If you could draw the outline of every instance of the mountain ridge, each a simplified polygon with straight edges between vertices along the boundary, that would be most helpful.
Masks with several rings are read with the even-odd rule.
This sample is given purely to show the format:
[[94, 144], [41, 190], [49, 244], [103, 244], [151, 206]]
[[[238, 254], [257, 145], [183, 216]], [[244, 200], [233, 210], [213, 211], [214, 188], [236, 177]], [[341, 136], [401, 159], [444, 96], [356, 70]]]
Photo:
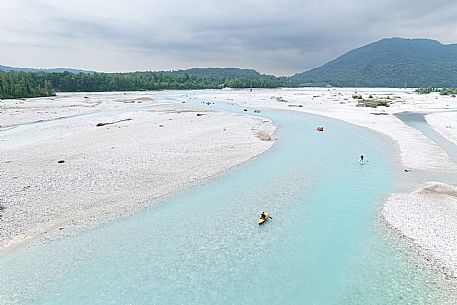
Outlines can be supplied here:
[[169, 72], [173, 73], [193, 75], [203, 77], [213, 77], [217, 78], [228, 77], [264, 77], [270, 75], [265, 75], [253, 69], [237, 68], [232, 68], [228, 67], [222, 68], [215, 68], [210, 67], [206, 68], [193, 68], [181, 70], [174, 70]]
[[321, 66], [292, 76], [291, 79], [298, 82], [302, 85], [324, 85], [354, 87], [364, 86], [369, 87], [405, 87], [421, 87], [425, 86], [442, 87], [448, 87], [457, 86], [457, 44], [443, 44], [438, 41], [429, 39], [408, 39], [395, 37], [393, 38], [385, 38], [352, 50]]
[[[209, 67], [203, 68], [197, 67], [195, 68], [184, 69], [165, 71], [150, 71], [152, 72], [194, 75], [195, 76], [213, 78], [236, 77], [271, 77], [271, 75], [262, 74], [254, 69], [250, 69], [233, 67], [225, 67], [221, 68]], [[102, 73], [104, 72], [99, 72], [80, 69], [68, 68], [42, 68], [44, 69], [37, 68], [19, 67], [15, 67], [0, 65], [0, 71], [5, 72], [14, 72], [37, 73], [62, 73], [67, 72], [72, 74], [85, 73]], [[145, 71], [137, 71], [133, 72], [114, 72], [117, 73], [124, 73], [147, 72]]]
[[62, 73], [66, 72], [74, 74], [81, 73], [95, 73], [95, 71], [90, 71], [81, 69], [65, 68], [52, 68], [46, 69], [22, 67], [15, 67], [0, 65], [0, 71], [5, 72], [17, 72], [34, 73], [38, 73], [42, 72], [47, 73]]
[[[274, 80], [277, 85], [292, 87], [309, 86], [360, 87], [457, 87], [457, 44], [443, 44], [436, 40], [428, 39], [408, 39], [396, 37], [392, 38], [385, 38], [354, 49], [334, 59], [319, 67], [288, 77], [278, 77], [271, 75], [262, 74], [253, 69], [233, 68], [193, 68], [180, 70], [149, 72], [155, 74], [159, 73], [170, 74], [179, 76], [184, 75], [217, 80], [230, 78], [235, 79], [259, 79]], [[61, 73], [66, 71], [72, 74], [93, 74], [99, 72], [67, 68], [44, 69], [26, 68], [16, 68], [5, 66], [0, 66], [0, 71], [10, 71], [34, 73]], [[147, 74], [148, 72], [139, 72], [109, 73], [104, 73], [109, 75], [113, 74], [130, 75], [137, 73]]]

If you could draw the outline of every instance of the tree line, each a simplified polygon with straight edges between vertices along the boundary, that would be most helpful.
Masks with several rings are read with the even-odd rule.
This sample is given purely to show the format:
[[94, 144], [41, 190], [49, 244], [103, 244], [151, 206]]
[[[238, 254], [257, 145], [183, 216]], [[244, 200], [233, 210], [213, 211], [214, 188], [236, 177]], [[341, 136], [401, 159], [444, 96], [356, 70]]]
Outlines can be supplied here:
[[167, 90], [211, 89], [234, 88], [266, 88], [293, 87], [295, 84], [290, 78], [269, 76], [262, 75], [257, 77], [209, 77], [173, 72], [141, 72], [119, 73], [80, 73], [76, 74], [67, 72], [59, 73], [52, 73], [0, 72], [0, 98], [20, 98], [49, 96], [55, 94], [55, 92], [98, 92], [121, 91]]
[[[266, 75], [251, 76], [245, 71], [239, 72], [235, 70], [217, 74], [213, 71], [207, 75], [203, 74], [204, 71], [198, 71], [199, 74], [183, 73], [183, 71], [161, 72], [102, 73], [37, 72], [0, 72], [0, 99], [26, 98], [52, 96], [57, 92], [99, 92], [122, 91], [165, 90], [219, 89], [226, 88], [270, 88], [303, 86], [303, 82], [287, 77], [278, 77]], [[457, 88], [440, 88], [426, 87], [415, 90], [422, 95], [433, 92], [438, 92], [443, 95], [457, 95]], [[239, 76], [234, 76], [233, 73], [239, 73]]]
[[30, 73], [4, 72], [0, 72], [0, 99], [23, 98], [50, 96], [55, 94], [50, 80], [44, 79], [40, 81], [32, 79], [31, 75]]

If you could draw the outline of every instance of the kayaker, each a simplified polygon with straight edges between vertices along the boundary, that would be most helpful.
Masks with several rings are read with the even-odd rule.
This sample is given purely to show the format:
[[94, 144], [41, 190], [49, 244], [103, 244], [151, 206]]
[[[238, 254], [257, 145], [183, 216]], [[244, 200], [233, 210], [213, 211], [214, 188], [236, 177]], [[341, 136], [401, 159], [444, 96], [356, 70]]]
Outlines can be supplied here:
[[270, 219], [272, 219], [272, 217], [268, 215], [267, 217], [266, 212], [262, 212], [261, 217], [261, 219], [266, 219], [268, 217]]

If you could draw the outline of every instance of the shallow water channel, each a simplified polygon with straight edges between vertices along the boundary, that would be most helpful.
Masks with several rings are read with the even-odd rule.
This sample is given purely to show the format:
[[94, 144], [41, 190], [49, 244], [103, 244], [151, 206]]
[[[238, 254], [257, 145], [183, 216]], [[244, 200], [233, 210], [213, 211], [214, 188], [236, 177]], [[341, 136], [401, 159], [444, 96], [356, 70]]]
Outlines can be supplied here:
[[[276, 144], [271, 150], [209, 183], [184, 191], [130, 217], [103, 225], [75, 236], [32, 245], [0, 258], [0, 304], [171, 304], [339, 304], [421, 304], [440, 303], [444, 298], [433, 275], [421, 268], [415, 256], [402, 250], [390, 233], [379, 224], [378, 215], [381, 202], [397, 183], [394, 157], [388, 140], [372, 131], [339, 121], [318, 116], [284, 111], [262, 111], [261, 116], [272, 119], [278, 127]], [[256, 222], [262, 210], [269, 210], [273, 219], [261, 227]], [[242, 113], [242, 109], [235, 106], [217, 104], [209, 106]], [[361, 166], [357, 159], [362, 152], [368, 161]], [[326, 132], [316, 132], [315, 127], [324, 125]]]
[[453, 162], [457, 164], [457, 146], [453, 143], [444, 137], [427, 123], [424, 116], [428, 114], [421, 113], [407, 112], [397, 113], [396, 115], [398, 118], [408, 125], [414, 128], [419, 130], [426, 136], [446, 151]]

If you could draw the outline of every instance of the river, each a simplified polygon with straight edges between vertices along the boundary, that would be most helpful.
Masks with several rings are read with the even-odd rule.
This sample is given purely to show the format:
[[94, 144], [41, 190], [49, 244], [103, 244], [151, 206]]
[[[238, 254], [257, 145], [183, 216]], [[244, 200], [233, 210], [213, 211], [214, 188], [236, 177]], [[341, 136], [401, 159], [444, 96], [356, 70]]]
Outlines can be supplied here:
[[[132, 216], [102, 225], [77, 235], [32, 245], [0, 258], [0, 304], [104, 304], [171, 304], [337, 304], [420, 304], [441, 303], [443, 296], [433, 275], [420, 266], [420, 259], [400, 246], [393, 236], [379, 223], [378, 214], [382, 201], [394, 188], [398, 180], [395, 157], [388, 139], [370, 130], [324, 117], [287, 111], [265, 111], [259, 115], [273, 120], [278, 127], [276, 144], [270, 151], [210, 182], [184, 191]], [[257, 225], [259, 214], [265, 210], [270, 211], [272, 219], [262, 226]], [[217, 103], [209, 106], [242, 113], [242, 108]], [[358, 161], [360, 153], [365, 155], [366, 163], [362, 166]], [[325, 126], [325, 132], [315, 132], [316, 126]]]

